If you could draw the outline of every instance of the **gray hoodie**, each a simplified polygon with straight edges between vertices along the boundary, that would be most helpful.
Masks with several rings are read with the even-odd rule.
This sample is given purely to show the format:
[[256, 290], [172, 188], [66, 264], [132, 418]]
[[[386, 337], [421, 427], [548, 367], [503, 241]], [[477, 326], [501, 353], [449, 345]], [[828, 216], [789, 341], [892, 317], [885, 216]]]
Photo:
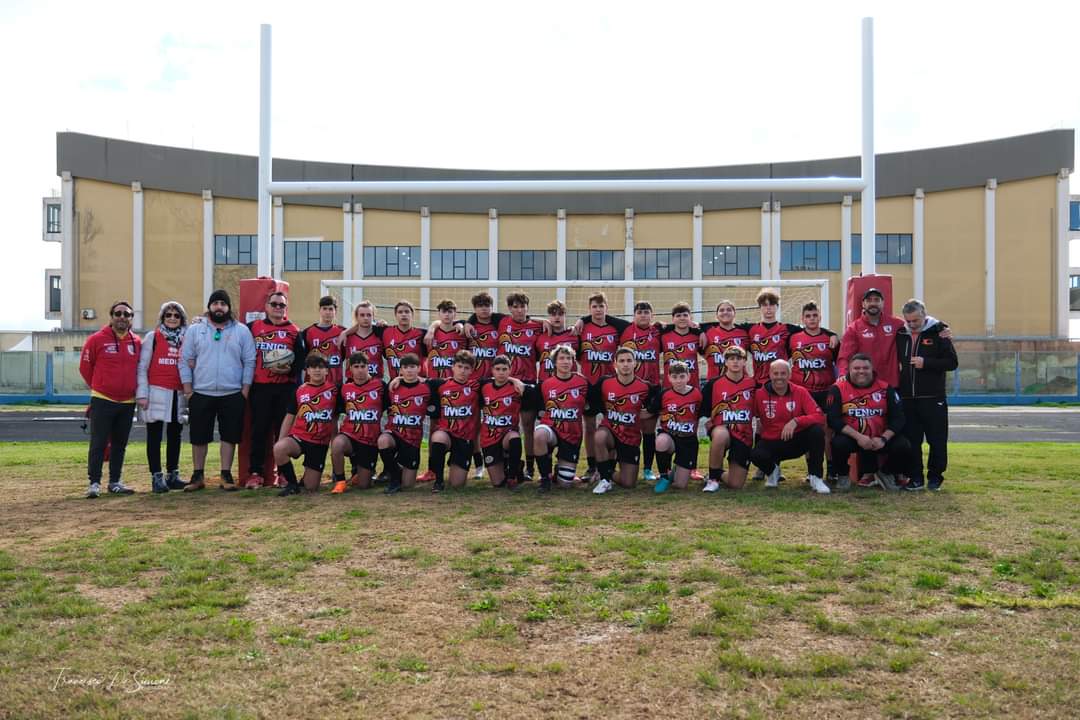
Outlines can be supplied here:
[[186, 384], [191, 383], [194, 391], [202, 395], [223, 396], [240, 392], [243, 386], [250, 386], [253, 379], [256, 351], [252, 335], [246, 326], [233, 320], [220, 330], [220, 339], [214, 340], [217, 329], [206, 319], [191, 325], [187, 330], [183, 342], [180, 369], [181, 381]]

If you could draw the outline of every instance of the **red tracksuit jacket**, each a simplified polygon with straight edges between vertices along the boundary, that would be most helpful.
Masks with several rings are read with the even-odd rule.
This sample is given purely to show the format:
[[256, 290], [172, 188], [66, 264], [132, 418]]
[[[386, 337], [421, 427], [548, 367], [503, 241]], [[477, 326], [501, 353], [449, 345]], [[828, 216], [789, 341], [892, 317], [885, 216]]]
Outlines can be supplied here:
[[755, 391], [753, 404], [755, 417], [759, 418], [761, 437], [765, 440], [781, 440], [781, 431], [788, 422], [795, 418], [797, 426], [796, 431], [801, 431], [813, 425], [825, 426], [826, 418], [809, 391], [803, 387], [789, 383], [788, 392], [784, 395], [776, 395], [770, 382]]

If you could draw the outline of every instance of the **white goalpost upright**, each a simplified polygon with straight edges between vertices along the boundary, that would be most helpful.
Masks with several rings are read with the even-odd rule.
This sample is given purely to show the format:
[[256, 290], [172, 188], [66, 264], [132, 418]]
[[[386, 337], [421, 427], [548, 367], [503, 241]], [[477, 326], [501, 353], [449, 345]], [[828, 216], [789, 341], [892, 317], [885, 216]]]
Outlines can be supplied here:
[[[271, 129], [271, 25], [261, 25], [260, 62], [260, 126], [258, 192], [258, 275], [271, 275], [271, 215], [274, 197], [314, 195], [476, 195], [660, 193], [800, 192], [815, 193], [861, 193], [862, 273], [875, 273], [875, 193], [873, 83], [873, 18], [862, 19], [862, 127], [861, 172], [859, 177], [767, 178], [692, 178], [636, 179], [614, 178], [523, 180], [277, 181], [272, 178]], [[699, 273], [695, 267], [695, 281], [632, 280], [595, 282], [509, 281], [472, 281], [470, 286], [529, 288], [587, 287], [633, 288], [646, 287], [691, 289], [717, 287], [782, 287], [798, 285], [821, 287], [822, 318], [828, 319], [828, 282], [824, 280], [793, 280], [745, 281], [696, 279]], [[323, 280], [323, 289], [337, 287], [462, 288], [460, 281], [406, 280]], [[633, 293], [625, 293], [628, 306]]]

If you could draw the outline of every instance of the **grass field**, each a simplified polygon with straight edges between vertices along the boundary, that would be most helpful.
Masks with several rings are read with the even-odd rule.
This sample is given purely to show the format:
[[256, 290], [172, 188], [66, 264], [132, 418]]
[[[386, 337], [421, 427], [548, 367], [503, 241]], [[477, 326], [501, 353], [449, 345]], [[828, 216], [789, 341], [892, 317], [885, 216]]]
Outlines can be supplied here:
[[[886, 495], [872, 490], [819, 498], [790, 480], [777, 491], [653, 493], [646, 487], [602, 497], [570, 490], [539, 499], [530, 486], [515, 495], [480, 485], [438, 496], [420, 490], [389, 498], [376, 491], [279, 499], [268, 491], [84, 499], [85, 444], [0, 445], [0, 717], [294, 717], [945, 718], [949, 717], [1076, 718], [1080, 700], [1080, 446], [1064, 444], [954, 445], [946, 488], [938, 494]], [[127, 482], [148, 489], [141, 445], [130, 449]], [[798, 463], [787, 463], [788, 478], [803, 477]]]

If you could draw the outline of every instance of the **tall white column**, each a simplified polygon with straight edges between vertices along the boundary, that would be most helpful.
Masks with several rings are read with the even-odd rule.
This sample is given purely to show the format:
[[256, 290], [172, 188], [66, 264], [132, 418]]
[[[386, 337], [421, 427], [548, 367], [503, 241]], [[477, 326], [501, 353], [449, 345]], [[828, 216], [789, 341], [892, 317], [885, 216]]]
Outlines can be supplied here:
[[863, 18], [862, 29], [862, 138], [861, 172], [866, 185], [861, 194], [862, 274], [866, 275], [876, 273], [876, 159], [874, 145], [874, 68], [873, 41], [873, 18]]
[[352, 239], [353, 245], [353, 257], [352, 274], [355, 279], [363, 279], [365, 276], [365, 270], [363, 262], [364, 250], [364, 222], [363, 209], [361, 203], [353, 203], [353, 235]]
[[[693, 207], [692, 230], [692, 240], [693, 244], [692, 255], [692, 277], [693, 281], [692, 296], [693, 309], [704, 311], [708, 309], [702, 307], [703, 301], [703, 291], [700, 283], [703, 278], [703, 207], [699, 204]], [[696, 317], [699, 321], [708, 321], [712, 319], [711, 315], [704, 312]]]
[[134, 308], [133, 329], [143, 329], [144, 274], [144, 197], [140, 181], [134, 181], [131, 185], [133, 196], [133, 209], [132, 282], [132, 301]]
[[852, 196], [846, 195], [842, 198], [841, 211], [841, 235], [840, 239], [841, 245], [841, 299], [846, 301], [846, 289], [852, 274], [852, 248], [851, 243], [852, 211]]
[[76, 328], [80, 314], [77, 305], [77, 289], [74, 284], [77, 273], [77, 238], [74, 225], [74, 182], [70, 171], [62, 171], [61, 175], [62, 225], [61, 229], [62, 245], [61, 278], [61, 327], [66, 330]]
[[[284, 214], [283, 199], [279, 197], [273, 197], [273, 219], [272, 226], [273, 248], [273, 277], [278, 280], [283, 279], [284, 265]], [[259, 259], [260, 277], [263, 266], [261, 255]], [[269, 261], [265, 266], [269, 270]], [[259, 247], [260, 254], [263, 248]]]
[[996, 225], [995, 221], [996, 211], [996, 179], [990, 178], [987, 182], [985, 188], [984, 216], [985, 258], [985, 331], [987, 336], [995, 336], [996, 314]]
[[[271, 140], [272, 38], [271, 26], [263, 23], [260, 27], [260, 107], [257, 209], [258, 249], [257, 277], [265, 277], [271, 275], [271, 221], [272, 201], [268, 189], [272, 176]], [[280, 278], [280, 274], [275, 272], [274, 276]]]
[[567, 278], [566, 266], [567, 238], [567, 221], [565, 209], [558, 209], [556, 217], [556, 280], [558, 284], [557, 293], [557, 298], [565, 303], [567, 294], [565, 285]]
[[771, 202], [764, 202], [762, 206], [760, 248], [760, 274], [762, 280], [766, 280], [771, 279]]
[[780, 268], [781, 264], [781, 205], [779, 201], [773, 203], [771, 218], [770, 245], [771, 275], [772, 279], [780, 280], [781, 274]]
[[[490, 280], [498, 280], [499, 223], [498, 220], [498, 211], [494, 208], [489, 208], [488, 237], [488, 276]], [[498, 288], [493, 287], [488, 290], [495, 301], [495, 307], [499, 307], [499, 299]]]
[[925, 235], [924, 206], [925, 194], [923, 188], [916, 188], [914, 195], [913, 208], [913, 247], [912, 251], [913, 269], [913, 287], [914, 297], [926, 303], [925, 290]]
[[[420, 208], [420, 226], [421, 280], [430, 281], [430, 233], [431, 225], [430, 210], [426, 205]], [[420, 288], [421, 321], [425, 326], [430, 322], [429, 310], [430, 306], [430, 287], [424, 287]]]
[[1054, 307], [1055, 317], [1053, 325], [1053, 333], [1060, 338], [1069, 338], [1070, 293], [1069, 288], [1070, 265], [1069, 252], [1069, 207], [1070, 203], [1069, 186], [1069, 169], [1063, 167], [1059, 172], [1056, 183], [1056, 212], [1054, 252]]
[[349, 280], [353, 279], [353, 264], [352, 260], [353, 246], [352, 240], [353, 234], [353, 218], [352, 205], [348, 202], [344, 202], [342, 206], [343, 212], [343, 254], [342, 279]]
[[[635, 280], [634, 273], [634, 209], [626, 208], [624, 213], [625, 221], [624, 266], [624, 279]], [[628, 315], [632, 315], [635, 302], [634, 287], [625, 287], [624, 292], [624, 312]]]
[[214, 204], [212, 191], [205, 188], [202, 192], [203, 218], [202, 234], [203, 242], [203, 277], [202, 287], [203, 291], [202, 302], [205, 302], [214, 289], [213, 273], [216, 260], [214, 228]]

